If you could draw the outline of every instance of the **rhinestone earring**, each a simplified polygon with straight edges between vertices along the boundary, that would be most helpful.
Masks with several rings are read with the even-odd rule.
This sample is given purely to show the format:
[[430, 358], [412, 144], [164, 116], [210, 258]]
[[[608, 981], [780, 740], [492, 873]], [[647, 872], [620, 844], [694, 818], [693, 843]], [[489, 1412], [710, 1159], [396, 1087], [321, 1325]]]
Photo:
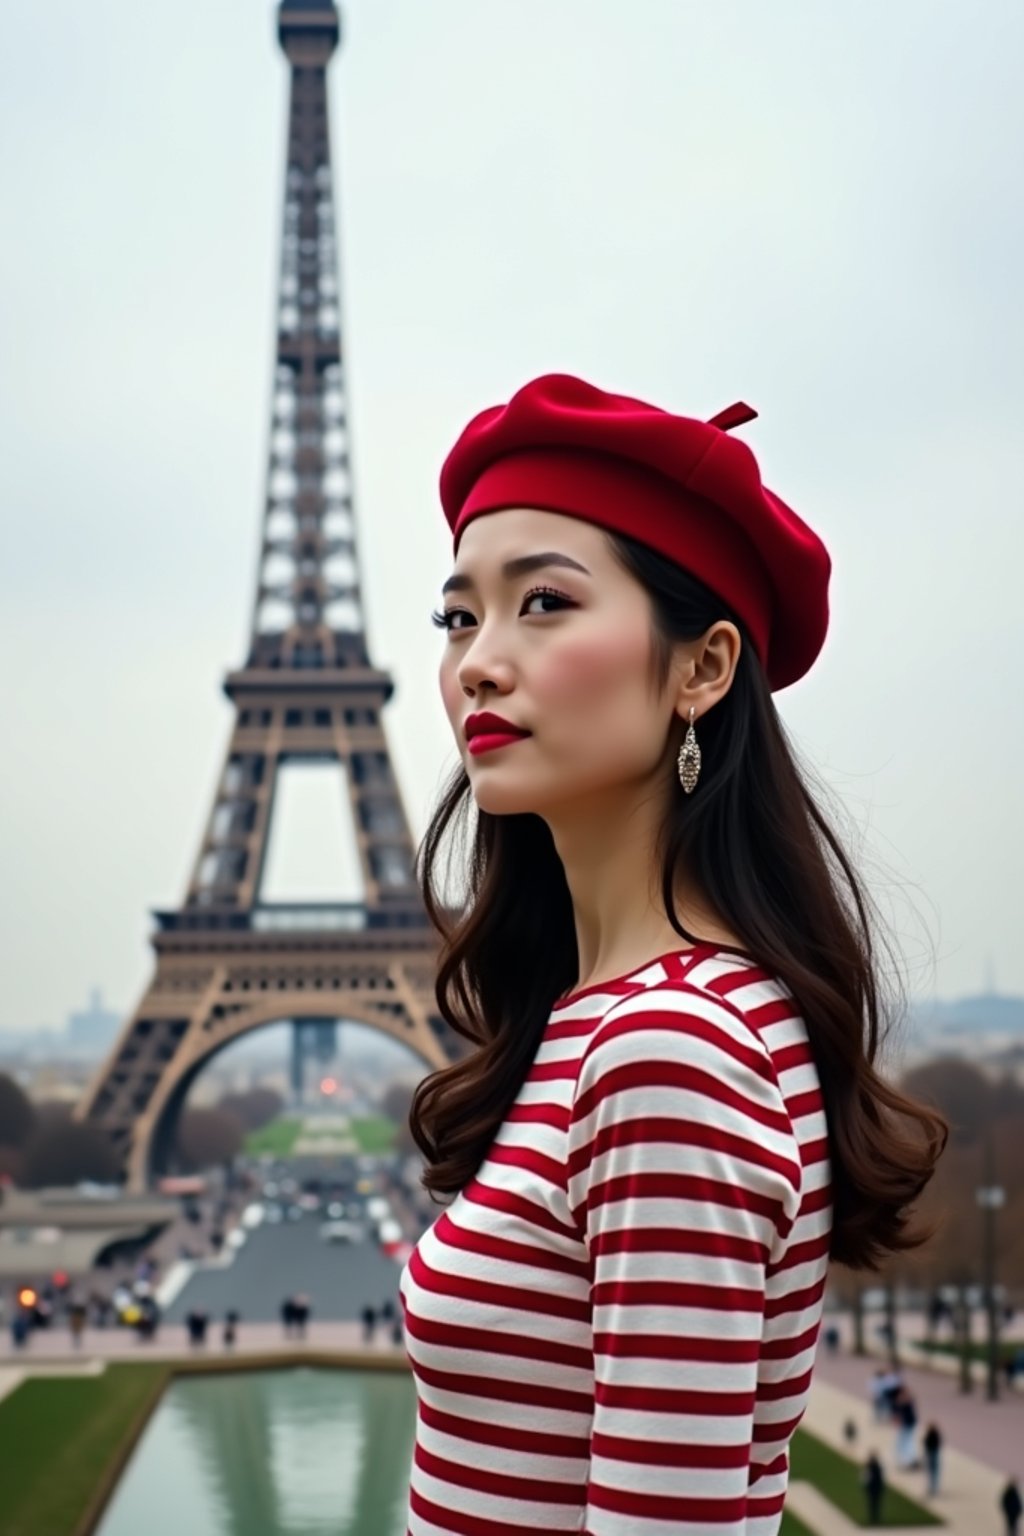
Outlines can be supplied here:
[[677, 766], [680, 780], [685, 794], [690, 794], [696, 786], [701, 766], [701, 751], [696, 739], [694, 727], [695, 708], [691, 706], [689, 712], [689, 724], [678, 755]]

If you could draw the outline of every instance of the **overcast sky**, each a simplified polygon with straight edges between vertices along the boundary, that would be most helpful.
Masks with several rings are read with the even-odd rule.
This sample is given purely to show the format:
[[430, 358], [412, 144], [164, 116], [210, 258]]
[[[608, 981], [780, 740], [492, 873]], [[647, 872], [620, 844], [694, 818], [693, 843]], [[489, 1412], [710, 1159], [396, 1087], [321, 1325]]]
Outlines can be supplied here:
[[[441, 461], [468, 417], [541, 372], [561, 369], [688, 414], [707, 416], [742, 397], [761, 413], [743, 432], [770, 483], [824, 537], [834, 557], [832, 632], [812, 675], [776, 699], [797, 744], [846, 805], [851, 839], [903, 943], [916, 991], [945, 997], [982, 990], [990, 970], [1000, 991], [1024, 993], [1020, 884], [1022, 837], [1024, 350], [1021, 293], [1024, 9], [1017, 0], [863, 0], [857, 5], [670, 0], [349, 0], [330, 87], [358, 521], [372, 656], [398, 680], [386, 723], [416, 835], [453, 754], [435, 683], [443, 637], [428, 622], [451, 558], [436, 488]], [[265, 470], [288, 74], [265, 0], [53, 0], [7, 10], [0, 61], [0, 502], [4, 531], [0, 1029], [59, 1023], [96, 982], [118, 1010], [132, 1009], [152, 970], [149, 910], [180, 904], [230, 729], [220, 678], [245, 658]]]

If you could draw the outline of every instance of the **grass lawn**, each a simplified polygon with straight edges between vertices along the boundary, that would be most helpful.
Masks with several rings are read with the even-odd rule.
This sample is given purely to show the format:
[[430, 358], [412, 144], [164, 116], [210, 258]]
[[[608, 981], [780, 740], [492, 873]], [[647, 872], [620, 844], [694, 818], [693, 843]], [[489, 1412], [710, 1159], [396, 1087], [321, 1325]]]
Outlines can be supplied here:
[[169, 1375], [166, 1364], [110, 1365], [102, 1376], [77, 1378], [30, 1378], [0, 1402], [0, 1444], [3, 1448], [4, 1473], [0, 1481], [0, 1532], [12, 1536], [71, 1536], [100, 1485], [100, 1479]]
[[[922, 1350], [958, 1357], [962, 1351], [961, 1345], [947, 1340], [929, 1343], [924, 1339], [915, 1341]], [[998, 1358], [1001, 1363], [1013, 1357], [1022, 1347], [1022, 1340], [998, 1340]], [[988, 1361], [988, 1341], [975, 1339], [970, 1345], [970, 1357], [976, 1361]]]
[[805, 1523], [789, 1510], [784, 1509], [780, 1530], [780, 1536], [816, 1536]]
[[388, 1151], [392, 1148], [395, 1139], [397, 1128], [392, 1120], [384, 1116], [373, 1116], [351, 1121], [351, 1132], [359, 1147], [360, 1153], [370, 1154]]
[[[790, 1456], [791, 1478], [811, 1483], [857, 1525], [866, 1525], [866, 1506], [860, 1478], [861, 1470], [859, 1465], [804, 1430], [798, 1430], [793, 1439]], [[889, 1486], [883, 1498], [883, 1525], [900, 1526], [935, 1526], [945, 1523], [926, 1508]]]
[[292, 1148], [302, 1129], [303, 1120], [295, 1118], [278, 1118], [257, 1131], [249, 1133], [245, 1141], [245, 1154], [257, 1156], [266, 1153], [278, 1157], [286, 1157], [291, 1153]]
[[[250, 1133], [245, 1140], [246, 1155], [256, 1156], [267, 1153], [282, 1159], [290, 1155], [306, 1124], [301, 1118], [279, 1118], [258, 1131]], [[385, 1116], [370, 1116], [352, 1120], [348, 1132], [357, 1144], [359, 1153], [370, 1154], [389, 1151], [393, 1146], [397, 1129], [394, 1123]], [[308, 1123], [310, 1130], [316, 1132], [317, 1120], [311, 1119]]]

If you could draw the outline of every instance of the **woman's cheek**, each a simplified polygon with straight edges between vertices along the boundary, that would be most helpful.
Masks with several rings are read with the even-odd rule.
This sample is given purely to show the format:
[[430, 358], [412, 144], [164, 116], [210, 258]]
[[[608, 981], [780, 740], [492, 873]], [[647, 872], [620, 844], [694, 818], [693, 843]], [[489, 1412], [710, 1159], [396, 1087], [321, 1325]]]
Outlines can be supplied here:
[[606, 701], [626, 683], [635, 684], [647, 662], [646, 654], [616, 633], [605, 631], [569, 641], [551, 652], [544, 660], [539, 680], [544, 692], [552, 697], [567, 695], [578, 705], [584, 697], [596, 697]]

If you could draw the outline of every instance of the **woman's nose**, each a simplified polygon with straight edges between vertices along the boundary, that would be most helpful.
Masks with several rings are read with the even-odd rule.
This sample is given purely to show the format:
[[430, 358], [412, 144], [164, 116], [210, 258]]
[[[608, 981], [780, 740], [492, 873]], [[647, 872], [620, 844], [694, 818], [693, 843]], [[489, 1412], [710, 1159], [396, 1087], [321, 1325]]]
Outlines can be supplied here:
[[512, 679], [512, 670], [510, 664], [496, 655], [492, 647], [486, 647], [478, 641], [467, 648], [466, 652], [460, 659], [457, 671], [457, 680], [467, 696], [473, 696], [483, 689], [490, 687], [500, 692], [508, 689]]

